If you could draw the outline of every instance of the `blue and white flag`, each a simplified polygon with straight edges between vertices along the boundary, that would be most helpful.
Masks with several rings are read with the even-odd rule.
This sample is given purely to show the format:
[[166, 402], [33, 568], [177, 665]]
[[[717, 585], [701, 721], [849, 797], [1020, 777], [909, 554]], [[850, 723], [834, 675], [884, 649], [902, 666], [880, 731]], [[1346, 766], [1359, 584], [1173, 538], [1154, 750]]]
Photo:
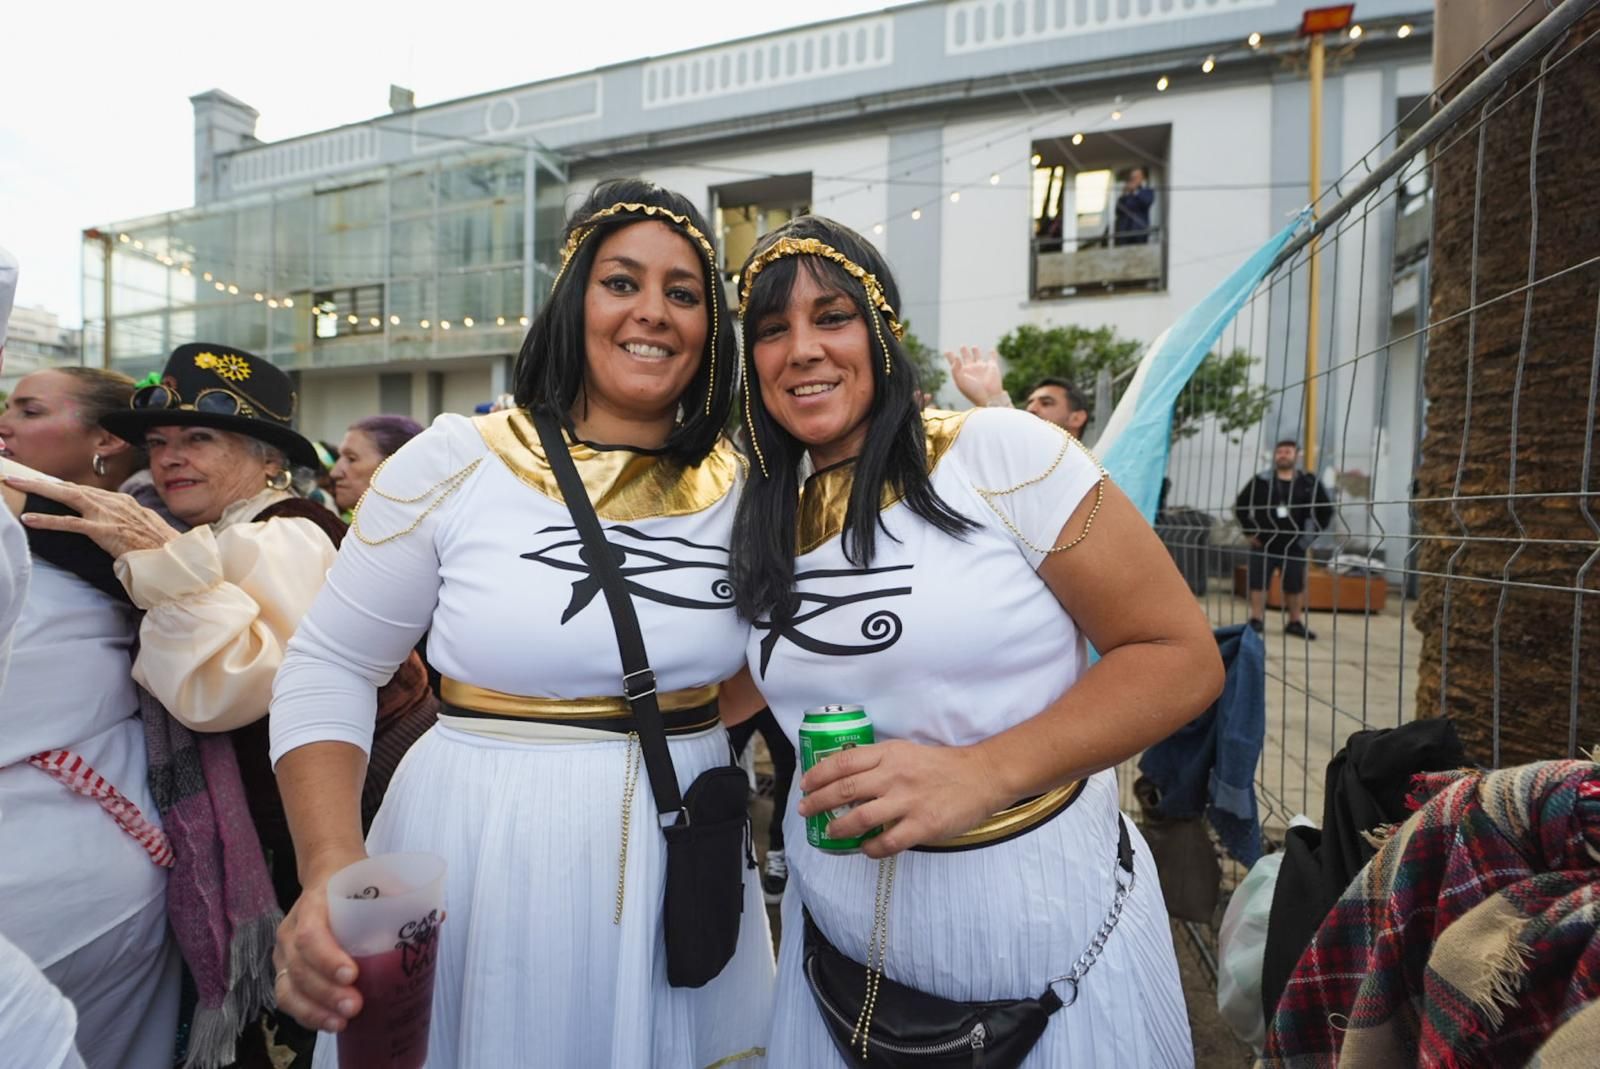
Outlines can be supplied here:
[[1151, 343], [1094, 448], [1111, 477], [1148, 520], [1153, 521], [1168, 460], [1175, 402], [1200, 363], [1264, 278], [1273, 261], [1310, 215], [1304, 212], [1247, 259], [1229, 277]]

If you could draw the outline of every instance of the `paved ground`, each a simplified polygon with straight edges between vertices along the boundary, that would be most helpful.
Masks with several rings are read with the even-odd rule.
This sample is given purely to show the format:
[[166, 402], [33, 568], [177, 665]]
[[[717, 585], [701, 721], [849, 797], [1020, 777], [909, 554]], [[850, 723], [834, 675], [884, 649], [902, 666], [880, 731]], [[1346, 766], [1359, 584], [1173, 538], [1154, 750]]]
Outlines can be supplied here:
[[[1258, 779], [1267, 837], [1279, 836], [1293, 814], [1303, 812], [1321, 820], [1324, 767], [1350, 733], [1363, 728], [1393, 726], [1413, 717], [1420, 638], [1410, 622], [1411, 605], [1392, 593], [1383, 612], [1370, 615], [1311, 613], [1307, 620], [1319, 639], [1313, 643], [1283, 634], [1281, 615], [1270, 610], [1266, 624], [1267, 666], [1267, 733]], [[1175, 924], [1174, 941], [1182, 974], [1199, 1069], [1236, 1069], [1248, 1063], [1248, 1050], [1236, 1041], [1216, 1013], [1214, 983], [1187, 933]], [[1232, 595], [1231, 586], [1217, 580], [1202, 601], [1215, 627], [1243, 623], [1249, 613], [1245, 602]], [[757, 798], [752, 809], [760, 852], [764, 855], [769, 799]], [[1131, 764], [1119, 770], [1127, 812], [1138, 812], [1128, 787], [1132, 783]], [[1224, 864], [1224, 887], [1231, 887], [1243, 874], [1237, 865]], [[758, 773], [771, 771], [758, 741]], [[768, 909], [775, 937], [781, 934], [776, 907]]]

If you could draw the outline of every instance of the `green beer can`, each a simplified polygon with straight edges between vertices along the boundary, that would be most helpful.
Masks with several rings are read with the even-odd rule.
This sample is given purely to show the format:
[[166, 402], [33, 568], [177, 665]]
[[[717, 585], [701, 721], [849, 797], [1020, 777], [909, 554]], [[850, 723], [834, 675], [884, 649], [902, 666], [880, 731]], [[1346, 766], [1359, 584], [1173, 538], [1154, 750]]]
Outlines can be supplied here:
[[[829, 756], [839, 751], [873, 743], [876, 739], [871, 722], [862, 706], [858, 704], [830, 704], [806, 710], [799, 731], [799, 750], [802, 772], [807, 771]], [[864, 835], [850, 838], [830, 838], [825, 833], [830, 821], [844, 816], [854, 807], [849, 805], [806, 817], [806, 837], [811, 846], [833, 853], [850, 853], [858, 851], [864, 841], [882, 829], [874, 829]]]

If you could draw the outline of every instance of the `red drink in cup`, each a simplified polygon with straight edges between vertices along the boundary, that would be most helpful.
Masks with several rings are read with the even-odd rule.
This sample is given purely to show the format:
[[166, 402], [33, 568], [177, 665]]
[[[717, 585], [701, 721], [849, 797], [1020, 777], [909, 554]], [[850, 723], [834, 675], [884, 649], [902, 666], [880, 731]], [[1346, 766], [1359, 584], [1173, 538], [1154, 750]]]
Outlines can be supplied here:
[[363, 996], [363, 1007], [338, 1037], [339, 1069], [422, 1069], [426, 1062], [440, 924], [442, 920], [443, 860], [428, 854], [392, 854], [371, 858], [344, 869], [329, 881], [330, 923], [335, 937], [354, 959], [359, 970], [355, 985]]

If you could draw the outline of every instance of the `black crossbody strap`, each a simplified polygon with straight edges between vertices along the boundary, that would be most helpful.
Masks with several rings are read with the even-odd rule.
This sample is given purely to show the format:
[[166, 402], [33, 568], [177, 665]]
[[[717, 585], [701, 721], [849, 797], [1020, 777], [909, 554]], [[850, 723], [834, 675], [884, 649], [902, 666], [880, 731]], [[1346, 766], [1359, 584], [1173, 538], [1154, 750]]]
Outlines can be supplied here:
[[649, 664], [638, 619], [615, 555], [604, 534], [560, 428], [550, 413], [540, 410], [533, 413], [533, 420], [549, 463], [584, 546], [584, 555], [600, 583], [611, 615], [623, 667], [622, 691], [636, 722], [642, 755], [658, 811], [663, 815], [681, 813], [683, 804], [659, 709], [655, 678]]

